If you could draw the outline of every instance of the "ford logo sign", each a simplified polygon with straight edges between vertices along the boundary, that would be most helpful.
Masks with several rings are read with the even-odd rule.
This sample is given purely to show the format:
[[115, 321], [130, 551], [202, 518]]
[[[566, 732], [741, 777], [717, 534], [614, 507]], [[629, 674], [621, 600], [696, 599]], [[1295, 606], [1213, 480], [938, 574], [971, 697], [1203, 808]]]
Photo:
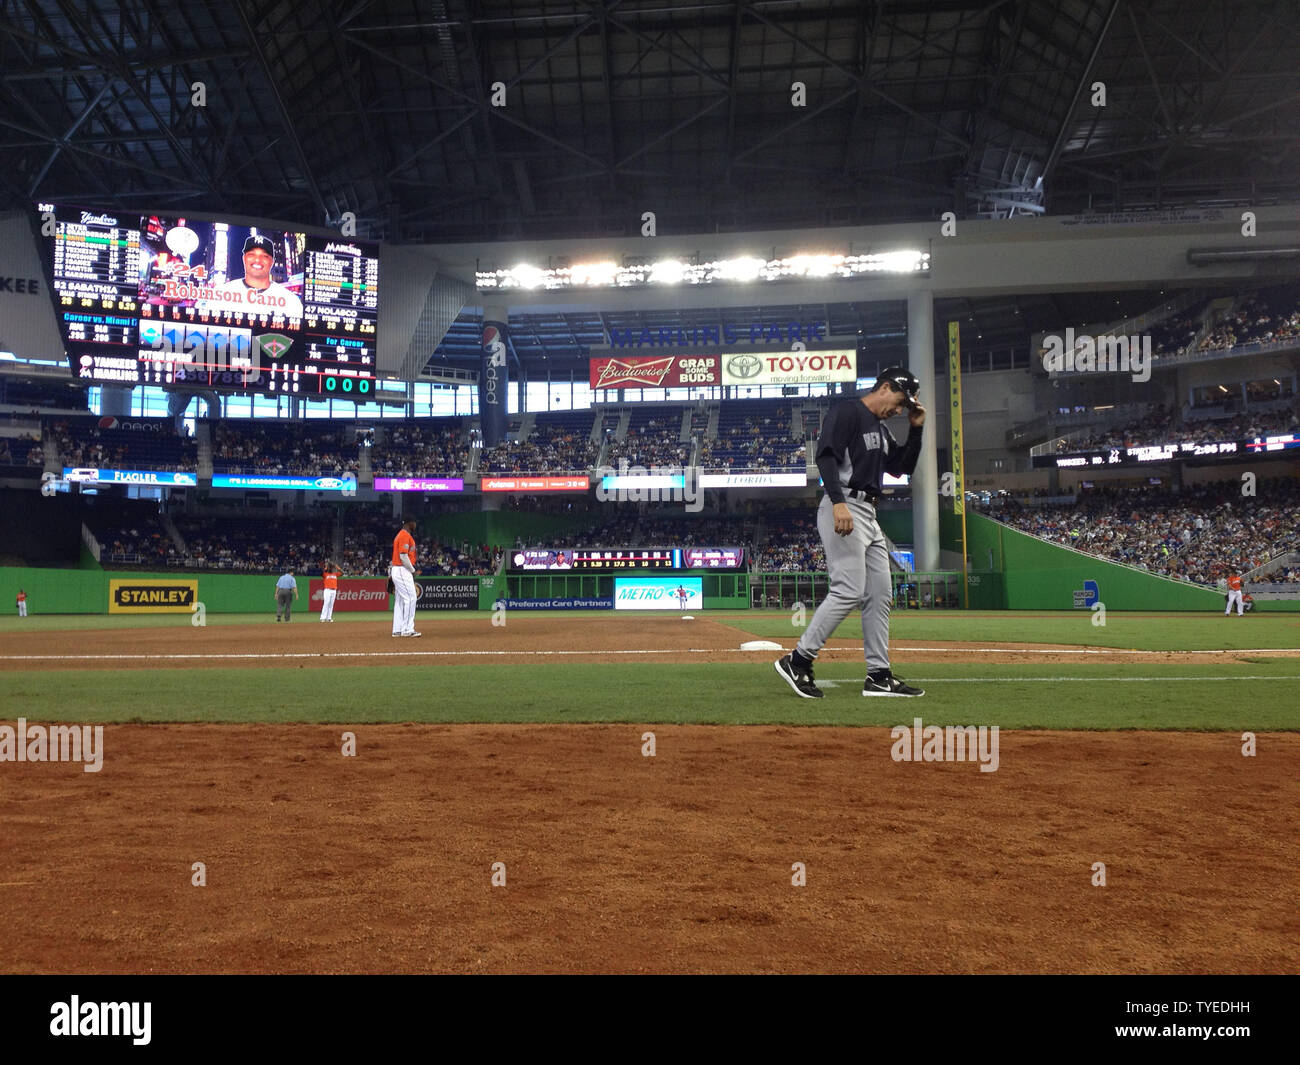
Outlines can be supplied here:
[[316, 479], [315, 486], [320, 489], [337, 489], [342, 487], [344, 482], [337, 478], [330, 478], [326, 477]]
[[762, 360], [755, 355], [743, 354], [732, 357], [728, 362], [728, 370], [737, 377], [747, 379], [758, 375], [762, 369]]

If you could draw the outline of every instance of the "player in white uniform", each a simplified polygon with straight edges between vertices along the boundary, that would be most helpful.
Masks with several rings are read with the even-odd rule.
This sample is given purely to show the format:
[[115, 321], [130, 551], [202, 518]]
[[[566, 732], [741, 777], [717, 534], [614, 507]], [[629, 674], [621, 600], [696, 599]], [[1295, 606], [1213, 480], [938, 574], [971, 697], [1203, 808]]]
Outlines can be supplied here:
[[302, 319], [303, 307], [300, 298], [286, 287], [271, 280], [271, 271], [275, 261], [275, 245], [271, 239], [263, 235], [250, 235], [244, 243], [243, 256], [244, 276], [214, 287], [214, 299], [197, 301], [196, 308], [202, 312], [236, 311], [246, 315], [263, 315]]
[[1231, 574], [1228, 578], [1227, 584], [1229, 588], [1225, 616], [1230, 615], [1234, 603], [1236, 604], [1238, 616], [1243, 616], [1244, 610], [1243, 587], [1241, 577], [1236, 574]]
[[27, 617], [27, 596], [25, 590], [20, 589], [16, 602], [18, 614], [19, 617]]
[[416, 550], [413, 534], [417, 523], [413, 521], [406, 521], [394, 540], [391, 569], [394, 598], [394, 614], [392, 636], [397, 637], [418, 637], [423, 634], [414, 630], [414, 617], [418, 595], [414, 580], [416, 556]]
[[342, 571], [329, 560], [326, 560], [323, 567], [323, 575], [322, 604], [320, 618], [321, 623], [332, 623], [332, 615], [337, 594], [337, 584], [338, 578]]

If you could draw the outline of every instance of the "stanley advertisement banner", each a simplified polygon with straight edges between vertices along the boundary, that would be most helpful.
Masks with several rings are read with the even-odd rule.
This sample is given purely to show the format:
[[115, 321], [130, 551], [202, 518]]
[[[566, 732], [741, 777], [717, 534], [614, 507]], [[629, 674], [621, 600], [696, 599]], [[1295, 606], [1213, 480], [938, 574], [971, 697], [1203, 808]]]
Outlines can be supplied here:
[[197, 601], [197, 580], [159, 580], [149, 579], [133, 580], [115, 579], [109, 581], [109, 613], [141, 614], [146, 613], [193, 613]]

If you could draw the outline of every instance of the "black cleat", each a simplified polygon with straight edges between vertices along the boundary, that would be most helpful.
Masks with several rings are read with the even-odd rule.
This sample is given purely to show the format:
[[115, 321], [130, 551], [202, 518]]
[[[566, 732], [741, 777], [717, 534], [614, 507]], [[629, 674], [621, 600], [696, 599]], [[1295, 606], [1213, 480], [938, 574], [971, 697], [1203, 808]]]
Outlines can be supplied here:
[[910, 686], [887, 670], [873, 674], [869, 674], [864, 683], [863, 696], [895, 696], [920, 697], [924, 695], [924, 690]]
[[824, 692], [816, 686], [811, 668], [803, 672], [799, 672], [793, 662], [792, 655], [788, 654], [775, 663], [775, 669], [800, 697], [807, 698], [824, 698]]

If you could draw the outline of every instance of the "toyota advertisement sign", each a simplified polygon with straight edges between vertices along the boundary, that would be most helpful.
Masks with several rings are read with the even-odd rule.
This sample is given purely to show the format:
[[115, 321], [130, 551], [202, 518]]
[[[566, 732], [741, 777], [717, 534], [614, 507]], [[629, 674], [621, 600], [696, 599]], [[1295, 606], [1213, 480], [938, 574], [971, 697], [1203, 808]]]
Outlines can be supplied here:
[[856, 351], [850, 348], [820, 351], [797, 350], [748, 352], [712, 355], [621, 356], [593, 358], [589, 361], [590, 386], [593, 391], [634, 388], [665, 388], [717, 386], [764, 386], [855, 382], [857, 378]]

